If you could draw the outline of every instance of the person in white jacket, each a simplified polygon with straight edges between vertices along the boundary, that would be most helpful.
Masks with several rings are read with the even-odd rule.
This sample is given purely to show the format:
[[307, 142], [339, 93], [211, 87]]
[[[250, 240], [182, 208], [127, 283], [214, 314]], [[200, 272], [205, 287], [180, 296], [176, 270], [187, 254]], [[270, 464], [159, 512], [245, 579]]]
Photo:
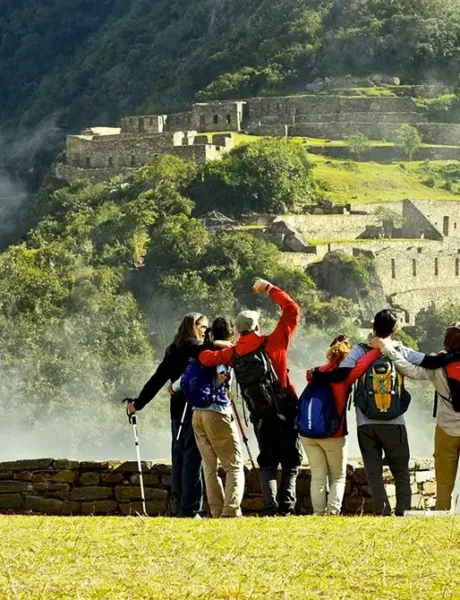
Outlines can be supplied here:
[[[455, 394], [452, 394], [452, 384], [458, 379], [460, 390], [460, 353], [457, 361], [450, 363], [447, 367], [430, 370], [410, 363], [395, 346], [391, 339], [374, 338], [370, 343], [372, 347], [380, 349], [385, 356], [394, 362], [396, 369], [402, 374], [410, 378], [421, 380], [425, 379], [432, 382], [438, 394], [438, 401], [437, 419], [434, 444], [435, 471], [437, 485], [436, 510], [450, 510], [460, 454], [460, 413], [455, 410], [456, 401]], [[447, 328], [444, 340], [444, 352], [449, 353], [460, 352], [460, 321]]]

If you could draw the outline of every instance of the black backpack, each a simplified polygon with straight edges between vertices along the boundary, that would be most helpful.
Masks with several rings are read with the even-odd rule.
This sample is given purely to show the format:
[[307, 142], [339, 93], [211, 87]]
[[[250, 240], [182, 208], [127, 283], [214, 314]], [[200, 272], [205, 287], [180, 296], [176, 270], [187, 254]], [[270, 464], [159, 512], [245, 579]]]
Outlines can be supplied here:
[[236, 380], [240, 388], [242, 397], [246, 404], [252, 421], [271, 415], [278, 415], [284, 418], [285, 410], [283, 404], [283, 397], [278, 380], [271, 361], [265, 349], [267, 340], [266, 338], [256, 350], [243, 355], [238, 355], [235, 349], [233, 365]]

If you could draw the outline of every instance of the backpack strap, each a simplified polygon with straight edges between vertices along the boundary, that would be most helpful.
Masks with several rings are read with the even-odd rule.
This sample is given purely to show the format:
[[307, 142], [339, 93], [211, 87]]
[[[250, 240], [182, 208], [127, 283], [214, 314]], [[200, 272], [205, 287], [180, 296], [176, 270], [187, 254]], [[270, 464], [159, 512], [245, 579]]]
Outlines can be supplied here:
[[438, 403], [438, 393], [436, 390], [434, 393], [433, 416], [433, 418], [435, 418], [437, 417]]

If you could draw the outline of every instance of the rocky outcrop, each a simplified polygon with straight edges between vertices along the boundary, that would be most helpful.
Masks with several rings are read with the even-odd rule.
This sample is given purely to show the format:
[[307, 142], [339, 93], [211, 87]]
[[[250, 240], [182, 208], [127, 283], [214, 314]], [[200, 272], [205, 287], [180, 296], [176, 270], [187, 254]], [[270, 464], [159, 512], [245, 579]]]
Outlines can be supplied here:
[[[34, 513], [54, 515], [134, 515], [142, 511], [137, 463], [114, 461], [99, 462], [93, 461], [80, 462], [66, 459], [54, 460], [49, 458], [0, 463], [0, 513], [13, 514], [25, 514]], [[171, 465], [166, 463], [143, 461], [143, 471], [147, 512], [150, 516], [171, 515], [172, 509], [170, 501]], [[347, 514], [371, 513], [372, 505], [365, 470], [360, 461], [349, 461], [343, 510]], [[412, 509], [425, 509], [434, 507], [435, 485], [432, 459], [414, 459], [410, 463], [412, 496]], [[259, 481], [259, 470], [245, 467], [246, 487], [242, 508], [245, 514], [259, 514], [264, 506]], [[297, 510], [300, 515], [312, 513], [310, 494], [310, 468], [305, 466], [300, 469], [297, 485]], [[395, 504], [395, 486], [390, 472], [387, 468], [384, 473], [385, 486], [391, 503]]]
[[219, 211], [213, 210], [203, 215], [201, 219], [205, 227], [210, 230], [233, 229], [238, 226], [238, 222], [228, 217]]
[[326, 253], [322, 262], [310, 265], [307, 269], [307, 273], [314, 281], [319, 289], [325, 293], [327, 298], [332, 298], [338, 296], [351, 300], [359, 306], [361, 311], [361, 318], [363, 322], [372, 321], [373, 317], [381, 308], [387, 304], [381, 281], [375, 273], [371, 256], [366, 256], [366, 252], [359, 252], [359, 260], [340, 251]]
[[309, 252], [309, 243], [301, 233], [293, 226], [283, 220], [279, 220], [273, 222], [267, 230], [266, 232], [270, 240], [281, 250], [291, 252]]

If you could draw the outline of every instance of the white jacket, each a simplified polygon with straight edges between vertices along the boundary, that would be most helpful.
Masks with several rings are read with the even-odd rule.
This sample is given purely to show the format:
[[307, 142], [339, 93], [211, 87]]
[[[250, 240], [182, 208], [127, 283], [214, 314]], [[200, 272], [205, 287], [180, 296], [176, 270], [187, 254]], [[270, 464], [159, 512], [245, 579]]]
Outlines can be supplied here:
[[394, 362], [396, 369], [402, 374], [410, 378], [420, 380], [428, 380], [432, 382], [438, 394], [437, 425], [443, 429], [447, 435], [456, 437], [460, 437], [460, 413], [455, 412], [449, 399], [450, 392], [445, 372], [443, 368], [431, 370], [410, 363], [398, 350], [391, 339], [387, 339], [382, 349], [382, 354]]

